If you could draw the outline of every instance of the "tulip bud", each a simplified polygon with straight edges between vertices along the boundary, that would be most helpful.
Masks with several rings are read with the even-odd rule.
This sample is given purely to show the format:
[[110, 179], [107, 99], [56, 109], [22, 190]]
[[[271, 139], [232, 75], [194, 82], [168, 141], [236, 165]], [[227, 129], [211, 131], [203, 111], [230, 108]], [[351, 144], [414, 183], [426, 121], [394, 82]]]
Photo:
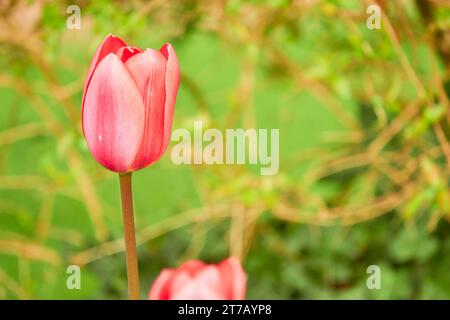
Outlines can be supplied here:
[[223, 261], [216, 265], [209, 265], [197, 260], [191, 260], [186, 262], [177, 269], [164, 269], [156, 279], [150, 291], [149, 296], [149, 300], [241, 300], [245, 299], [246, 283], [246, 276], [237, 258], [232, 257]]
[[158, 160], [164, 153], [169, 143], [176, 97], [179, 85], [179, 64], [173, 47], [169, 44], [165, 44], [159, 51], [151, 49], [144, 50], [126, 45], [122, 40], [110, 34], [98, 48], [91, 62], [83, 91], [82, 114], [82, 121], [83, 131], [89, 149], [96, 161], [108, 169], [120, 173], [132, 172], [146, 167]]

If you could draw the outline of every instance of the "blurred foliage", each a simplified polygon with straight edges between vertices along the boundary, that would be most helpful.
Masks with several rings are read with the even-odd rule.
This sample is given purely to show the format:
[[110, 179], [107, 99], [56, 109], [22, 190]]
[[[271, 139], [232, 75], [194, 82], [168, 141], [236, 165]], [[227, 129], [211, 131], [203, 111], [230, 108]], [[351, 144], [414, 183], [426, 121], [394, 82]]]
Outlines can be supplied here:
[[[0, 298], [74, 299], [126, 298], [126, 276], [117, 177], [99, 166], [90, 156], [80, 130], [80, 104], [85, 73], [95, 48], [109, 32], [134, 45], [158, 48], [167, 40], [175, 46], [181, 65], [182, 76], [173, 128], [191, 128], [195, 119], [202, 119], [213, 128], [280, 128], [280, 172], [274, 176], [260, 176], [256, 166], [219, 165], [176, 166], [170, 162], [170, 148], [162, 161], [134, 175], [135, 199], [142, 297], [146, 296], [152, 282], [162, 268], [175, 266], [190, 257], [215, 262], [231, 254], [241, 257], [248, 276], [248, 298], [343, 298], [403, 299], [450, 298], [450, 243], [449, 146], [450, 38], [450, 3], [445, 0], [414, 0], [377, 1], [383, 9], [381, 30], [368, 30], [366, 9], [373, 1], [345, 0], [267, 0], [263, 1], [215, 0], [50, 1], [4, 0], [0, 2], [0, 101]], [[82, 273], [82, 290], [66, 289], [67, 265], [80, 264]], [[81, 6], [81, 30], [66, 29], [67, 7], [74, 4]], [[381, 290], [367, 290], [368, 265], [381, 266]]]

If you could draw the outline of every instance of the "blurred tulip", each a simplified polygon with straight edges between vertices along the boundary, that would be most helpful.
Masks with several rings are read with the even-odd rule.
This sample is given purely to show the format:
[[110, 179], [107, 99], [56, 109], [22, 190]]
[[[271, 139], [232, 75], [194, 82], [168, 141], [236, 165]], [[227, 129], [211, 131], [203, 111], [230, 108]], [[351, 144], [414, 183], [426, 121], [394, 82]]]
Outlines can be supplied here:
[[246, 275], [237, 258], [232, 257], [223, 261], [216, 265], [209, 265], [197, 260], [191, 260], [186, 262], [177, 269], [164, 269], [156, 279], [150, 291], [149, 296], [149, 300], [241, 300], [245, 299], [246, 283]]
[[166, 150], [170, 137], [175, 102], [179, 84], [179, 64], [173, 47], [169, 44], [165, 44], [159, 51], [151, 49], [144, 50], [126, 45], [122, 40], [110, 34], [98, 48], [91, 62], [83, 91], [82, 118], [83, 131], [89, 148], [94, 158], [106, 168], [119, 173], [124, 173], [138, 170], [150, 165], [160, 158]]

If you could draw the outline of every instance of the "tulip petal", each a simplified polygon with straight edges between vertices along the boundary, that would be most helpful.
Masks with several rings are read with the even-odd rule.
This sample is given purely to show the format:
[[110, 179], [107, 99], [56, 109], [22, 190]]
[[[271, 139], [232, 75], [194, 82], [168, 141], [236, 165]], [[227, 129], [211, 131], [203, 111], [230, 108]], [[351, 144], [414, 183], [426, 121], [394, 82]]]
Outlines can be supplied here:
[[166, 64], [164, 56], [160, 52], [147, 48], [144, 52], [136, 54], [127, 60], [125, 64], [135, 81], [140, 92], [145, 106], [144, 125], [144, 130], [143, 137], [139, 151], [132, 166], [135, 170], [144, 168], [158, 159], [163, 141], [164, 129], [164, 108], [166, 95], [165, 92], [165, 84]]
[[149, 293], [149, 299], [152, 300], [168, 300], [170, 297], [170, 292], [169, 292], [171, 280], [174, 277], [175, 271], [171, 269], [164, 269], [157, 278], [154, 283]]
[[116, 53], [117, 56], [121, 58], [122, 62], [124, 62], [125, 63], [128, 59], [137, 54], [142, 52], [143, 50], [139, 48], [135, 47], [125, 46], [127, 47], [121, 47]]
[[[221, 276], [216, 266], [212, 265], [207, 265], [195, 260], [184, 264], [182, 267], [185, 270], [178, 269], [170, 285], [170, 299], [175, 300], [213, 300], [226, 299], [225, 293], [221, 287]], [[195, 276], [191, 275], [195, 272]]]
[[206, 283], [201, 282], [194, 280], [192, 280], [176, 291], [172, 292], [171, 300], [223, 300], [224, 298], [214, 290]]
[[199, 260], [189, 260], [185, 262], [177, 269], [181, 271], [186, 271], [190, 276], [194, 276], [201, 270], [208, 265]]
[[87, 75], [83, 91], [82, 114], [84, 107], [84, 103], [86, 91], [90, 84], [92, 76], [96, 68], [103, 58], [109, 54], [118, 51], [122, 47], [127, 45], [119, 38], [111, 34], [109, 34], [103, 41], [97, 49], [91, 61]]
[[140, 146], [144, 129], [144, 120], [145, 108], [139, 91], [133, 78], [118, 57], [114, 54], [109, 54], [99, 63], [93, 75], [85, 96], [83, 120], [83, 129], [90, 151], [98, 162], [110, 170], [121, 173], [130, 171], [133, 162]]
[[195, 277], [195, 281], [200, 285], [198, 286], [204, 286], [209, 288], [211, 292], [215, 292], [214, 296], [219, 297], [222, 299], [227, 299], [226, 285], [223, 282], [223, 278], [220, 271], [216, 265], [209, 265], [201, 270]]
[[193, 277], [188, 273], [185, 271], [180, 270], [176, 270], [176, 271], [171, 280], [169, 286], [168, 290], [170, 297], [170, 299], [173, 299], [173, 295], [177, 292], [178, 292], [188, 283], [192, 281]]
[[225, 287], [227, 291], [226, 299], [239, 300], [245, 299], [246, 285], [246, 275], [238, 259], [234, 257], [231, 257], [218, 264], [219, 271], [222, 276], [222, 280]]
[[166, 96], [164, 119], [164, 137], [162, 146], [161, 151], [159, 157], [161, 157], [164, 153], [167, 148], [170, 139], [173, 120], [173, 116], [177, 93], [178, 91], [180, 79], [180, 68], [179, 63], [177, 57], [173, 48], [170, 44], [164, 44], [160, 50], [160, 51], [164, 56], [167, 60], [165, 80]]

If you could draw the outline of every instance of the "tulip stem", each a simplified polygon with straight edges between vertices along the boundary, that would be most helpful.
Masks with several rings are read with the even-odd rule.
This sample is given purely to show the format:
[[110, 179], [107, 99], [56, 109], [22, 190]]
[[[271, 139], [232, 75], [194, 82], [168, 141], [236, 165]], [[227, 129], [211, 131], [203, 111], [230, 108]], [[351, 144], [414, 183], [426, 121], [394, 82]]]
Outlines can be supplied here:
[[139, 277], [137, 256], [136, 249], [135, 229], [133, 204], [132, 193], [132, 173], [126, 173], [124, 174], [119, 174], [120, 188], [121, 194], [122, 212], [125, 237], [126, 260], [127, 270], [128, 284], [129, 298], [132, 300], [139, 300]]

